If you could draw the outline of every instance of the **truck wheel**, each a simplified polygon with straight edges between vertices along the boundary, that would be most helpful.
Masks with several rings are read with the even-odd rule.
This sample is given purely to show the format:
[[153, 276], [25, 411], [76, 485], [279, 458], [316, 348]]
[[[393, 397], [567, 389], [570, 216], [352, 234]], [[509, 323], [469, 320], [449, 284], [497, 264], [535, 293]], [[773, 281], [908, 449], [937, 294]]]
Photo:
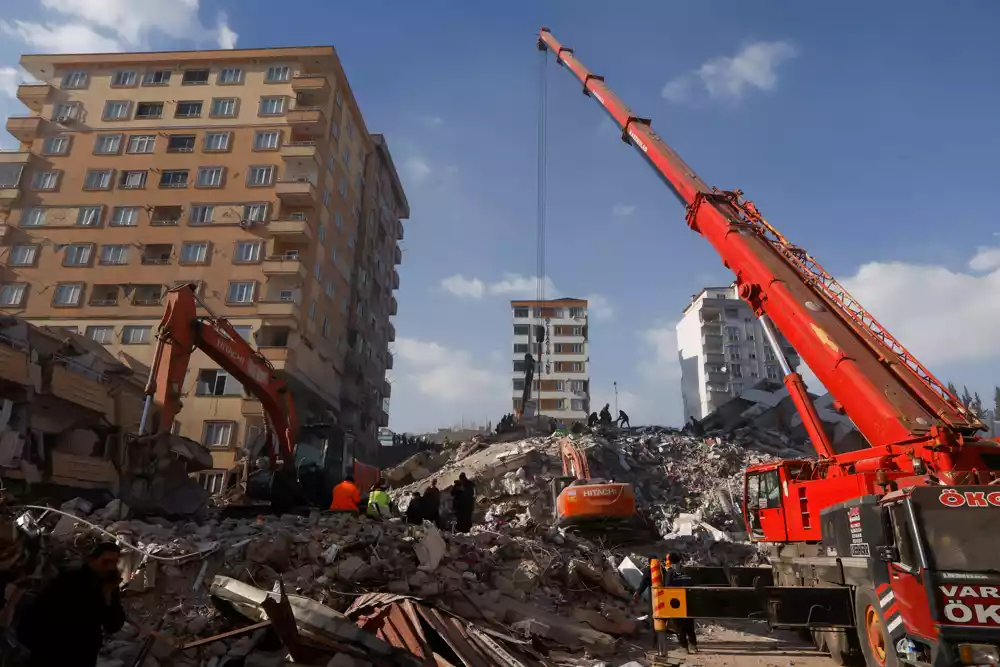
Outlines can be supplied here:
[[823, 630], [811, 630], [811, 640], [819, 651], [829, 653], [832, 662], [840, 667], [865, 667], [858, 649], [854, 633], [847, 631]]
[[886, 629], [882, 612], [873, 589], [866, 587], [856, 589], [855, 596], [855, 623], [862, 654], [868, 667], [899, 667], [900, 664], [893, 645]]

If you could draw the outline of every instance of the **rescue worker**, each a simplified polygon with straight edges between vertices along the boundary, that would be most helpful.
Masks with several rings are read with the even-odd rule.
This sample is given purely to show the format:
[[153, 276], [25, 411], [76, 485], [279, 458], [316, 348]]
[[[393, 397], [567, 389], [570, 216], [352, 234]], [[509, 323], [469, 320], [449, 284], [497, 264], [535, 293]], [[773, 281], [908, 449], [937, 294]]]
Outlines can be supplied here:
[[379, 481], [373, 488], [369, 495], [367, 510], [368, 516], [374, 518], [387, 518], [391, 515], [390, 500], [386, 490], [386, 483]]
[[456, 518], [456, 532], [465, 533], [470, 532], [472, 525], [472, 519], [475, 503], [475, 489], [473, 484], [463, 471], [455, 483], [452, 489], [452, 500], [453, 508]]
[[92, 667], [96, 664], [105, 635], [115, 633], [122, 628], [126, 620], [119, 596], [121, 578], [118, 568], [121, 548], [114, 542], [102, 542], [94, 548], [83, 567], [61, 573], [46, 586], [35, 601], [28, 606], [17, 630], [17, 639], [30, 650], [29, 667]]
[[619, 428], [626, 429], [626, 428], [630, 429], [631, 427], [629, 420], [629, 417], [625, 411], [619, 409], [617, 423]]
[[359, 510], [358, 506], [361, 500], [361, 495], [357, 486], [355, 485], [353, 475], [348, 474], [343, 481], [334, 488], [332, 495], [332, 500], [329, 509], [335, 512], [352, 512], [357, 513]]
[[421, 525], [425, 517], [425, 509], [424, 505], [427, 497], [422, 497], [419, 492], [413, 492], [405, 513], [407, 523], [411, 525]]
[[424, 491], [422, 504], [423, 510], [423, 518], [433, 523], [440, 529], [441, 525], [440, 510], [441, 498], [436, 479], [433, 479], [429, 488]]
[[[689, 654], [694, 654], [698, 653], [697, 641], [694, 618], [671, 619], [668, 624], [676, 634], [681, 647]], [[663, 573], [663, 587], [674, 587], [683, 586], [686, 578], [680, 567], [681, 555], [675, 552], [668, 554], [660, 566]], [[633, 602], [637, 602], [645, 591], [651, 587], [651, 568], [647, 564], [639, 587], [633, 595]], [[657, 555], [651, 555], [650, 561], [657, 559]]]
[[587, 427], [592, 429], [598, 425], [599, 421], [598, 415], [596, 412], [592, 412], [588, 417], [587, 422]]
[[609, 409], [610, 405], [606, 404], [602, 409], [599, 416], [600, 424], [602, 428], [610, 427], [613, 422]]

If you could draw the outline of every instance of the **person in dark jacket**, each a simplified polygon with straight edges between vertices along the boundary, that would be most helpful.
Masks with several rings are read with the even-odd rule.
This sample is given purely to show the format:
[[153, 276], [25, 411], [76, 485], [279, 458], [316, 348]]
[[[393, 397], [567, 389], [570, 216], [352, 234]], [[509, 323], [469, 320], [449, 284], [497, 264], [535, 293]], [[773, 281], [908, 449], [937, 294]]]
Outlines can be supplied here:
[[[696, 631], [694, 619], [684, 618], [669, 620], [669, 625], [676, 634], [681, 647], [689, 654], [694, 654], [698, 652]], [[682, 557], [679, 553], [672, 552], [666, 556], [666, 562], [661, 561], [660, 565], [663, 576], [663, 587], [677, 587], [684, 586], [685, 577], [680, 567]], [[638, 588], [633, 596], [633, 601], [637, 602], [645, 591], [651, 587], [651, 570], [648, 565], [643, 573], [643, 577]], [[650, 560], [657, 559], [657, 555], [651, 555]]]
[[613, 422], [610, 411], [610, 405], [606, 404], [602, 409], [599, 416], [600, 424], [601, 428], [606, 428], [611, 426]]
[[618, 416], [618, 424], [620, 428], [625, 429], [630, 429], [631, 427], [629, 417], [625, 411], [619, 409]]
[[117, 565], [122, 551], [116, 543], [104, 542], [95, 547], [83, 567], [59, 574], [43, 589], [36, 600], [28, 606], [17, 630], [18, 640], [31, 651], [28, 667], [93, 667], [96, 663], [105, 635], [114, 633], [122, 628], [126, 620], [119, 594], [121, 578]]
[[588, 416], [587, 423], [588, 428], [593, 428], [597, 426], [599, 422], [599, 418], [597, 412], [593, 412]]
[[413, 492], [405, 513], [407, 523], [413, 525], [421, 525], [425, 517], [424, 504], [425, 498], [418, 492]]
[[431, 481], [431, 485], [423, 492], [423, 517], [433, 523], [440, 528], [440, 506], [441, 502], [440, 491], [437, 486], [437, 479]]
[[452, 500], [453, 508], [456, 518], [456, 532], [465, 533], [470, 532], [472, 525], [472, 519], [475, 503], [475, 491], [473, 483], [469, 480], [464, 472], [463, 472], [453, 486], [452, 491]]

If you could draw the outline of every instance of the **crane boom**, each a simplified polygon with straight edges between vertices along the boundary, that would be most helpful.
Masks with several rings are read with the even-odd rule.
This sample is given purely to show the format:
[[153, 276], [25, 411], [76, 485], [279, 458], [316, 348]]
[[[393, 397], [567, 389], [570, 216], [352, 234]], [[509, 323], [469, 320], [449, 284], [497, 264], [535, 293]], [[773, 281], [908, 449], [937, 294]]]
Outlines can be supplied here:
[[[277, 438], [278, 451], [283, 461], [293, 461], [295, 439], [299, 426], [291, 395], [284, 381], [276, 377], [269, 362], [238, 334], [228, 321], [210, 313], [210, 317], [199, 317], [197, 313], [198, 300], [192, 284], [183, 284], [167, 292], [165, 309], [157, 334], [157, 347], [146, 390], [147, 406], [153, 399], [162, 405], [161, 430], [168, 430], [181, 407], [180, 396], [192, 353], [196, 348], [201, 350], [242, 385], [244, 389], [260, 401], [265, 415]], [[274, 447], [268, 446], [269, 455], [274, 458]]]
[[724, 265], [735, 273], [740, 296], [760, 315], [767, 315], [844, 409], [873, 448], [920, 442], [957, 443], [985, 429], [984, 424], [906, 349], [804, 250], [790, 243], [767, 222], [740, 191], [722, 191], [708, 186], [651, 128], [651, 120], [636, 116], [599, 77], [585, 67], [570, 48], [563, 46], [547, 28], [540, 29], [538, 49], [555, 53], [557, 60], [581, 82], [584, 94], [596, 100], [622, 131], [622, 140], [636, 148], [686, 208], [689, 227], [706, 238], [720, 255]]

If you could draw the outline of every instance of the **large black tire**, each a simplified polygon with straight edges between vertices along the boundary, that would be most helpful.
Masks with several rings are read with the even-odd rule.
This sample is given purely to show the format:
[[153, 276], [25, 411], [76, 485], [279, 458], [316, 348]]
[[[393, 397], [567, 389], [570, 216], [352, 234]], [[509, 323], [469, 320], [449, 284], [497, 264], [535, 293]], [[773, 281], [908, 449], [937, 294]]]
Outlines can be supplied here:
[[869, 587], [858, 587], [855, 593], [855, 622], [858, 642], [867, 667], [901, 667], [890, 637], [886, 629], [885, 622], [875, 591]]

